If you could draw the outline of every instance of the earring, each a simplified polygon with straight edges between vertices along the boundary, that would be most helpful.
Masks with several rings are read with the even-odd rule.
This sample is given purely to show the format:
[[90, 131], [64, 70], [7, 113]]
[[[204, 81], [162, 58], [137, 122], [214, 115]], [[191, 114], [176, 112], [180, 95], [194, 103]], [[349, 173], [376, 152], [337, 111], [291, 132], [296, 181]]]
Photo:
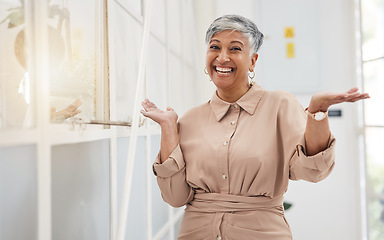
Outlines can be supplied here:
[[[204, 68], [204, 72], [206, 75], [210, 75], [209, 74], [206, 67]], [[212, 81], [212, 79], [209, 80]]]
[[249, 77], [251, 80], [250, 81], [250, 85], [253, 86], [255, 82], [254, 83], [253, 78], [255, 77], [255, 73], [252, 69], [249, 73]]

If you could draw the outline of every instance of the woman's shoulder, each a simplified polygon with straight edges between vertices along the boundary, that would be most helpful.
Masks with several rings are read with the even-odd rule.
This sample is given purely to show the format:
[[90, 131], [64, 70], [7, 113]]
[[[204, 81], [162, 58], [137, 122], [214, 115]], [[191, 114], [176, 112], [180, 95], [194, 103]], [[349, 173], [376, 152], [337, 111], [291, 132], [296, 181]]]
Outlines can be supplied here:
[[209, 102], [204, 102], [206, 103], [201, 104], [190, 109], [186, 112], [180, 117], [179, 122], [188, 122], [193, 121], [191, 122], [197, 121], [202, 118], [202, 117], [207, 115], [207, 114], [210, 110]]
[[265, 96], [269, 98], [278, 100], [291, 99], [296, 99], [296, 98], [293, 94], [283, 90], [266, 90], [265, 92]]
[[281, 103], [285, 103], [289, 104], [292, 103], [297, 104], [298, 102], [297, 98], [291, 93], [288, 92], [283, 90], [266, 90], [264, 94], [264, 99], [267, 101], [264, 101], [272, 104], [276, 104], [280, 105]]

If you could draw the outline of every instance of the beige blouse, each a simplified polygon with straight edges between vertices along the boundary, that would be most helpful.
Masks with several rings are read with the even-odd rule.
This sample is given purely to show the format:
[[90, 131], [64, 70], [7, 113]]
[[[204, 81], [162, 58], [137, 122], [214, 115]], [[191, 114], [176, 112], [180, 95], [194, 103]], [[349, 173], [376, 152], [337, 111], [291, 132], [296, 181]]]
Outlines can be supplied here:
[[166, 161], [161, 165], [158, 157], [153, 166], [164, 201], [175, 207], [186, 206], [178, 238], [184, 240], [224, 239], [229, 240], [257, 239], [264, 240], [287, 240], [292, 239], [290, 228], [284, 216], [284, 211], [282, 206], [283, 196], [287, 189], [289, 179], [294, 180], [302, 179], [313, 182], [320, 181], [329, 175], [334, 165], [334, 146], [335, 140], [332, 135], [327, 149], [314, 156], [306, 156], [304, 134], [307, 118], [302, 106], [291, 94], [281, 91], [265, 91], [259, 85], [255, 85], [235, 103], [224, 102], [215, 93], [210, 101], [189, 111], [179, 119], [179, 130], [180, 142]]

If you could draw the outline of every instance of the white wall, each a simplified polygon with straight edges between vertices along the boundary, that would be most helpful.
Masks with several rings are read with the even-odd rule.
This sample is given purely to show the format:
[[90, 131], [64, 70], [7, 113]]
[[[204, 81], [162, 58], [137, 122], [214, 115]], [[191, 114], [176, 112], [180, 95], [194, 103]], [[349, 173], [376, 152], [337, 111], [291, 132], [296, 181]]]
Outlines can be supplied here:
[[[314, 184], [301, 181], [291, 183], [285, 199], [294, 204], [293, 208], [287, 212], [287, 217], [293, 231], [294, 239], [300, 240], [311, 239], [315, 240], [326, 239], [346, 239], [351, 240], [360, 238], [361, 232], [359, 213], [359, 185], [357, 141], [357, 127], [356, 105], [345, 104], [333, 107], [342, 110], [343, 117], [339, 118], [330, 118], [331, 129], [337, 139], [336, 156], [336, 166], [330, 177], [320, 183]], [[345, 91], [357, 85], [354, 65], [355, 61], [354, 22], [354, 3], [348, 0], [338, 1], [311, 1], [317, 5], [313, 14], [318, 16], [312, 22], [307, 19], [297, 23], [296, 29], [300, 29], [300, 24], [317, 27], [318, 48], [313, 57], [318, 58], [319, 68], [313, 78], [320, 83], [319, 88], [293, 92], [299, 99], [304, 107], [308, 106], [311, 94], [318, 91]], [[268, 19], [276, 19], [273, 23], [262, 21], [262, 28], [268, 29], [269, 24], [275, 25], [280, 24], [283, 30], [287, 23], [279, 20], [280, 11], [268, 12], [275, 15]], [[292, 15], [306, 15], [306, 9], [300, 8], [290, 8]], [[311, 68], [306, 61], [298, 61], [294, 63], [300, 66], [297, 70]], [[296, 81], [282, 71], [280, 77], [288, 81]], [[274, 79], [265, 78], [262, 82], [274, 81]], [[298, 81], [314, 81], [311, 79], [301, 79]], [[276, 66], [285, 63], [276, 61]], [[311, 35], [308, 40], [314, 39]], [[295, 1], [298, 5], [301, 1]], [[266, 44], [270, 43], [267, 38]]]

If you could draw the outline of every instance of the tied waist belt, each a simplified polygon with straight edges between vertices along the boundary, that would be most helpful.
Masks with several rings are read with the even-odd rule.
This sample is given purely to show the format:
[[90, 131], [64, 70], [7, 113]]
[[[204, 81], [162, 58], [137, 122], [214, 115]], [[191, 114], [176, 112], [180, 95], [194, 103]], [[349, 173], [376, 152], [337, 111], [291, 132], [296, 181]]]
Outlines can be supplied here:
[[249, 211], [269, 211], [275, 213], [279, 215], [284, 215], [283, 205], [283, 201], [284, 197], [282, 196], [275, 198], [271, 198], [264, 196], [251, 196], [251, 197], [236, 195], [227, 194], [211, 193], [196, 193], [193, 200], [187, 205], [186, 211], [196, 212], [215, 213], [219, 212], [224, 213], [228, 212]]

